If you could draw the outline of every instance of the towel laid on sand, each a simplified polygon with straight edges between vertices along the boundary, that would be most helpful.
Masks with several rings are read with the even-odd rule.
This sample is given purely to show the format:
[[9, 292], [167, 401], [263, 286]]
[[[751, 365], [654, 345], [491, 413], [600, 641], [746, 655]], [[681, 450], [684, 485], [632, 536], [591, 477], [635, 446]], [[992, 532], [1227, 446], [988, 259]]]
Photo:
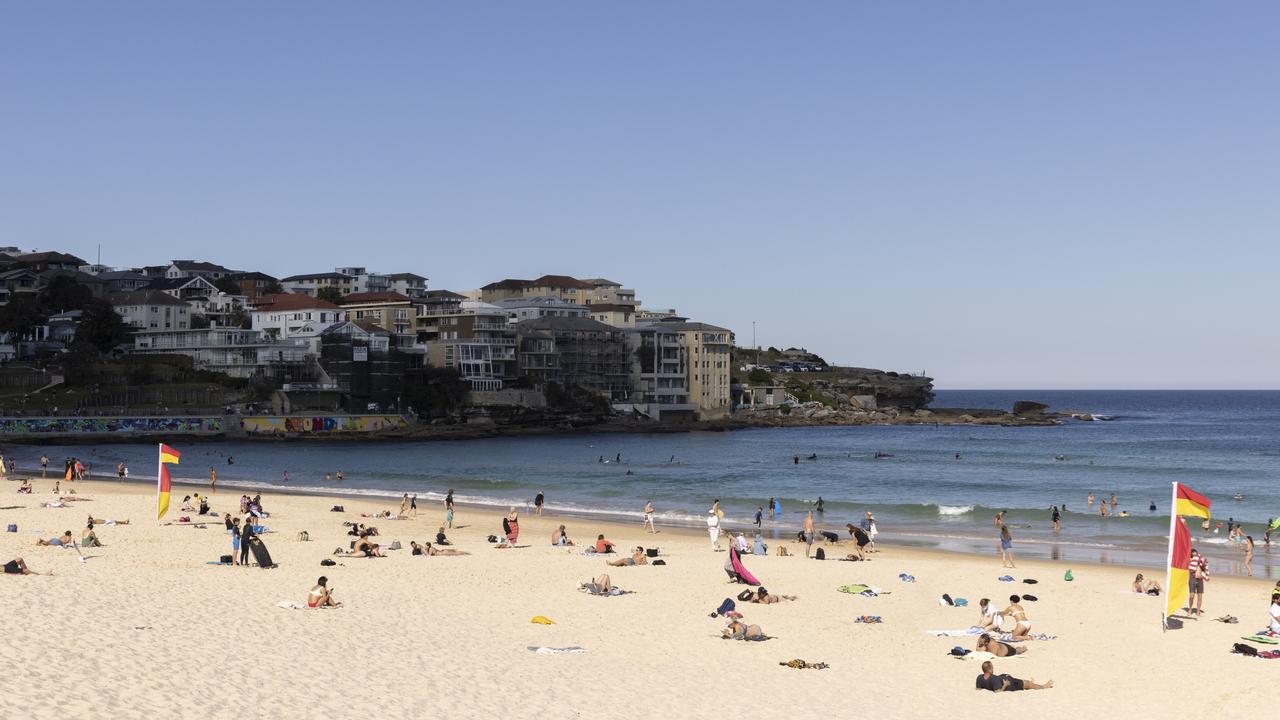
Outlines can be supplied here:
[[932, 630], [926, 631], [928, 634], [939, 637], [961, 637], [982, 635], [985, 631], [981, 627], [975, 626], [966, 629], [948, 630]]
[[578, 646], [560, 647], [532, 646], [527, 646], [528, 650], [537, 654], [562, 654], [587, 653], [586, 649]]
[[287, 601], [281, 601], [276, 604], [276, 607], [283, 609], [289, 609], [293, 610], [300, 609], [304, 609], [304, 606], [293, 602]]

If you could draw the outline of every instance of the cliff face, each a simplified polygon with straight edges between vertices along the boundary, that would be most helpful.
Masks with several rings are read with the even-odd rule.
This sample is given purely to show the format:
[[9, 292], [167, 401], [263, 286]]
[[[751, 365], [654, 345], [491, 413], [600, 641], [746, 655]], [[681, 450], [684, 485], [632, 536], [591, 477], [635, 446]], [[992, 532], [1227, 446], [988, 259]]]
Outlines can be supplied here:
[[[896, 408], [900, 410], [914, 410], [926, 408], [934, 398], [932, 378], [866, 368], [839, 368], [837, 377], [827, 382], [823, 391], [840, 405], [847, 404], [868, 409], [887, 408]], [[874, 406], [867, 400], [874, 399]]]

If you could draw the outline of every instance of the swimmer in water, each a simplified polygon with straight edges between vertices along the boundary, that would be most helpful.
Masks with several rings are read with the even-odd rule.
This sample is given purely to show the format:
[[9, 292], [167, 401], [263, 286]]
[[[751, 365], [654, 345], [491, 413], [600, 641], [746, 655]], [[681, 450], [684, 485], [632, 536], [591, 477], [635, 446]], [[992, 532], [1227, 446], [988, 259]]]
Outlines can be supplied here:
[[1157, 509], [1157, 507], [1153, 499], [1151, 502], [1150, 500], [1149, 510], [1154, 513]]

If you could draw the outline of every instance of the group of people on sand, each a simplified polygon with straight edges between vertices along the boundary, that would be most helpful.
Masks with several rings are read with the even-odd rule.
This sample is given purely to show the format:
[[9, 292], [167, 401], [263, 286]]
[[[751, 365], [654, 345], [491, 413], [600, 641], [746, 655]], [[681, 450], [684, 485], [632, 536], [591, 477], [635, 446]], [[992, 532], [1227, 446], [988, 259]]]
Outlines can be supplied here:
[[[1031, 623], [1022, 604], [1022, 597], [1016, 594], [1009, 597], [1009, 605], [999, 612], [988, 598], [979, 599], [980, 618], [976, 626], [987, 632], [1009, 632], [1012, 640], [1021, 641], [1030, 639]], [[1003, 626], [1006, 620], [1012, 620], [1013, 628], [1008, 631], [1003, 630]]]

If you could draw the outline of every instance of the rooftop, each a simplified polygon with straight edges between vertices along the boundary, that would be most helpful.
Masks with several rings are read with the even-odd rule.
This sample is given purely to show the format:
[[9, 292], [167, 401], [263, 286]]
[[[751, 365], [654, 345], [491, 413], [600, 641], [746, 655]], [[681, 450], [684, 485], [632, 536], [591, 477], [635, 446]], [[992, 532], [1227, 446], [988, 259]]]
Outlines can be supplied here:
[[375, 292], [352, 293], [342, 298], [341, 303], [343, 306], [356, 304], [371, 303], [402, 302], [411, 302], [411, 298], [401, 293], [390, 291], [379, 291]]
[[385, 275], [386, 278], [393, 281], [402, 280], [428, 281], [428, 278], [412, 273], [394, 273], [392, 274]]
[[113, 306], [162, 305], [187, 307], [188, 303], [173, 297], [159, 290], [151, 289], [146, 289], [127, 292], [111, 293], [107, 298]]
[[251, 280], [255, 280], [276, 281], [277, 279], [264, 273], [255, 271], [237, 272], [231, 273], [226, 277], [232, 281]]
[[183, 271], [192, 272], [214, 272], [227, 273], [231, 271], [226, 268], [217, 264], [204, 261], [186, 260], [173, 260], [172, 265]]
[[544, 275], [528, 283], [527, 286], [532, 287], [578, 288], [587, 289], [594, 287], [591, 284], [566, 275]]
[[603, 332], [617, 333], [618, 329], [592, 319], [583, 317], [567, 317], [549, 316], [519, 322], [514, 325], [519, 332], [546, 330], [556, 331]]
[[318, 273], [295, 275], [287, 277], [281, 279], [282, 282], [291, 282], [311, 280], [329, 279], [333, 279], [350, 281], [352, 277], [336, 272], [325, 272], [323, 273]]
[[261, 296], [253, 303], [255, 312], [265, 312], [324, 309], [340, 309], [337, 305], [322, 299], [315, 298], [302, 294], [278, 293]]
[[491, 283], [482, 287], [481, 290], [519, 290], [529, 285], [531, 281], [519, 279], [512, 279], [508, 278], [497, 282]]

